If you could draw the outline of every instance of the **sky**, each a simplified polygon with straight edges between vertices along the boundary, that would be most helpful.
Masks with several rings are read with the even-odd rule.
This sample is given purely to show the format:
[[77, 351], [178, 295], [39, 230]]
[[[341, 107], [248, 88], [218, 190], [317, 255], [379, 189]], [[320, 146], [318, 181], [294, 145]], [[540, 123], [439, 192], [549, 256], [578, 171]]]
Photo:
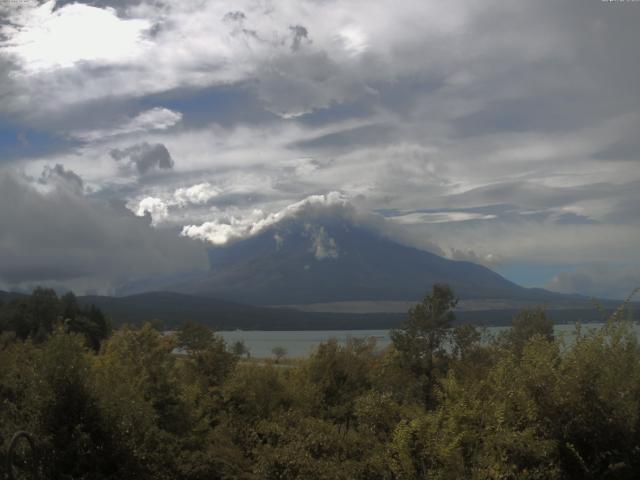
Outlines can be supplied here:
[[140, 277], [194, 270], [206, 265], [205, 247], [245, 236], [284, 216], [295, 215], [306, 201], [333, 206], [338, 202], [369, 216], [403, 242], [450, 258], [478, 262], [525, 286], [538, 286], [561, 292], [624, 298], [640, 281], [640, 2], [588, 0], [520, 1], [341, 0], [101, 0], [73, 1], [0, 0], [0, 288], [26, 288], [40, 284], [107, 293], [119, 284]]

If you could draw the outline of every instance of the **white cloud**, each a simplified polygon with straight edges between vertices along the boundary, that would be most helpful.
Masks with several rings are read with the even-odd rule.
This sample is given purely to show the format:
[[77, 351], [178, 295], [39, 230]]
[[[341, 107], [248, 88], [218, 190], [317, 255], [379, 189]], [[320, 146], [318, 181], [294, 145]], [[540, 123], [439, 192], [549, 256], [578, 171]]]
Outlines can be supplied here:
[[200, 225], [188, 225], [183, 227], [182, 234], [184, 236], [204, 241], [216, 245], [224, 245], [231, 239], [240, 237], [245, 232], [251, 230], [251, 227], [236, 219], [232, 218], [229, 223], [220, 223], [215, 221], [211, 222], [206, 222]]
[[128, 130], [133, 132], [138, 131], [146, 131], [160, 129], [160, 130], [168, 128], [174, 125], [180, 121], [182, 117], [182, 114], [165, 108], [154, 108], [143, 112], [142, 112], [133, 119], [128, 126]]
[[106, 138], [121, 135], [128, 135], [137, 134], [159, 130], [164, 130], [174, 126], [182, 120], [182, 113], [165, 108], [157, 107], [152, 109], [141, 112], [134, 117], [109, 128], [92, 130], [78, 131], [72, 132], [70, 136], [86, 141], [102, 140]]
[[418, 212], [416, 213], [412, 213], [390, 217], [392, 220], [402, 224], [419, 224], [461, 222], [473, 220], [489, 220], [497, 218], [497, 216], [492, 214], [482, 214], [467, 212], [442, 212], [428, 213]]
[[367, 36], [359, 26], [348, 26], [339, 31], [337, 38], [339, 43], [342, 43], [346, 51], [352, 56], [363, 54], [368, 48]]
[[152, 220], [152, 225], [157, 225], [165, 220], [168, 216], [168, 207], [161, 199], [153, 197], [144, 197], [139, 203], [136, 211], [136, 215], [141, 216], [150, 215]]
[[[286, 218], [294, 217], [301, 214], [312, 215], [317, 211], [324, 212], [327, 208], [336, 207], [345, 208], [348, 204], [346, 197], [338, 192], [331, 192], [325, 195], [314, 195], [289, 205], [277, 212], [266, 214], [261, 210], [256, 209], [240, 218], [234, 216], [206, 222], [200, 225], [186, 225], [181, 232], [183, 236], [194, 238], [217, 245], [221, 245], [235, 239], [248, 237], [259, 233], [270, 226], [275, 224]], [[323, 243], [320, 248], [325, 248]]]
[[175, 203], [179, 206], [184, 207], [190, 205], [201, 205], [206, 203], [213, 198], [220, 194], [220, 190], [208, 182], [197, 184], [190, 187], [185, 187], [176, 189], [174, 195]]
[[120, 19], [112, 8], [98, 8], [79, 3], [73, 3], [54, 11], [56, 0], [51, 0], [35, 8], [18, 10], [11, 23], [2, 27], [2, 32], [10, 38], [2, 47], [2, 52], [16, 56], [27, 74], [35, 74], [56, 69], [70, 68], [81, 62], [110, 63], [125, 63], [140, 57], [150, 46], [150, 42], [144, 38], [144, 34], [152, 26], [149, 21], [142, 19]]
[[[243, 16], [229, 17], [230, 7], [226, 2], [201, 2], [197, 0], [145, 3], [127, 9], [128, 19], [119, 18], [112, 8], [99, 8], [78, 3], [66, 4], [54, 12], [52, 0], [38, 8], [26, 9], [11, 18], [12, 26], [3, 29], [9, 41], [0, 45], [0, 54], [14, 56], [22, 67], [18, 89], [28, 94], [12, 101], [13, 107], [24, 111], [47, 110], [112, 97], [132, 97], [184, 87], [203, 87], [259, 79], [255, 84], [261, 97], [274, 112], [289, 118], [372, 90], [366, 83], [394, 79], [398, 73], [443, 68], [437, 40], [442, 35], [454, 35], [464, 23], [466, 3], [445, 9], [427, 2], [414, 2], [406, 8], [399, 8], [390, 0], [381, 1], [375, 8], [363, 1], [318, 3], [310, 1], [257, 3], [250, 0], [235, 1], [232, 8]], [[416, 51], [431, 59], [429, 65], [415, 60]], [[47, 104], [38, 103], [42, 93], [50, 98]], [[407, 42], [407, 32], [411, 32], [413, 40]], [[100, 67], [99, 74], [87, 67]], [[299, 31], [307, 32], [303, 42]]]
[[449, 253], [449, 258], [460, 261], [467, 261], [487, 266], [487, 267], [494, 268], [499, 266], [505, 261], [500, 256], [492, 253], [487, 253], [481, 254], [472, 249], [461, 250], [452, 248]]
[[327, 259], [335, 259], [339, 257], [339, 251], [335, 239], [330, 237], [323, 226], [317, 226], [309, 224], [305, 224], [305, 231], [311, 236], [312, 244], [311, 250], [313, 253], [315, 258], [320, 261]]
[[277, 232], [274, 235], [274, 239], [276, 243], [276, 250], [280, 250], [283, 247], [284, 243], [284, 237]]
[[152, 225], [156, 226], [168, 223], [174, 225], [176, 224], [174, 217], [179, 216], [179, 210], [187, 210], [191, 207], [204, 205], [210, 200], [220, 194], [220, 190], [216, 187], [207, 182], [187, 187], [177, 188], [173, 193], [169, 192], [161, 193], [156, 191], [154, 194], [146, 195], [130, 200], [126, 206], [138, 216], [144, 216], [149, 215], [152, 220]]

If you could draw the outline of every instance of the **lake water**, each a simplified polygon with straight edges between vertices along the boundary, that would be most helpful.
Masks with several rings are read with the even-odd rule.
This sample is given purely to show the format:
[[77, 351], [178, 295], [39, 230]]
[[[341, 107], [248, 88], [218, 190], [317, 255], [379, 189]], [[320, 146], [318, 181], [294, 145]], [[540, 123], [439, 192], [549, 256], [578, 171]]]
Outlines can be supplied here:
[[[223, 331], [217, 332], [230, 345], [237, 341], [242, 341], [249, 350], [252, 357], [264, 358], [273, 356], [272, 350], [276, 347], [283, 347], [287, 353], [287, 357], [305, 357], [311, 354], [314, 348], [332, 338], [344, 345], [349, 337], [359, 338], [374, 337], [377, 341], [377, 345], [382, 349], [390, 343], [390, 330], [338, 330], [316, 331], [237, 331]], [[566, 325], [555, 325], [554, 330], [557, 335], [565, 335], [569, 340], [576, 328], [571, 324]], [[509, 327], [488, 327], [486, 330], [488, 335], [496, 335]], [[582, 324], [583, 333], [591, 329], [599, 329], [603, 324]], [[640, 331], [637, 326], [635, 330]]]

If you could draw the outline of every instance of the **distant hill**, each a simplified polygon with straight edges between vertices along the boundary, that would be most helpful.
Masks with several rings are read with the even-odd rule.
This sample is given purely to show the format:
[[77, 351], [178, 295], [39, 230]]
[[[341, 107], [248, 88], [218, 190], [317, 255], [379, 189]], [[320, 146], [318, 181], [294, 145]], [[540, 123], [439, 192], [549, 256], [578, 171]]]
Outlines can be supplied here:
[[304, 330], [361, 329], [389, 328], [399, 325], [407, 314], [357, 314], [309, 313], [291, 309], [256, 307], [211, 298], [180, 294], [172, 292], [151, 292], [123, 297], [89, 296], [78, 297], [80, 303], [85, 305], [92, 304], [100, 308], [117, 325], [126, 323], [138, 325], [148, 321], [159, 321], [164, 328], [174, 328], [189, 320], [207, 325], [216, 330]]
[[[343, 218], [319, 218], [311, 222], [294, 219], [285, 220], [264, 230], [257, 235], [222, 246], [209, 249], [210, 272], [182, 281], [164, 283], [163, 289], [188, 294], [213, 297], [255, 305], [281, 305], [370, 300], [381, 301], [419, 301], [434, 283], [448, 283], [460, 299], [512, 299], [542, 301], [567, 299], [571, 297], [542, 290], [521, 287], [487, 268], [470, 262], [450, 260], [426, 251], [402, 245], [374, 231]], [[139, 284], [136, 291], [144, 291], [144, 285]], [[157, 289], [157, 282], [147, 290]]]
[[27, 295], [21, 293], [13, 292], [1, 291], [0, 289], [0, 300], [4, 301], [22, 297], [26, 296]]
[[[185, 320], [191, 320], [208, 326], [216, 330], [339, 330], [386, 329], [400, 326], [407, 317], [407, 312], [359, 313], [308, 312], [286, 308], [273, 308], [257, 307], [230, 302], [207, 297], [201, 297], [170, 292], [152, 292], [136, 295], [120, 297], [94, 296], [81, 296], [77, 298], [81, 305], [96, 305], [110, 318], [115, 327], [125, 324], [140, 325], [146, 322], [157, 322], [159, 327], [169, 329], [178, 328]], [[512, 318], [521, 310], [516, 308], [499, 308], [501, 309], [467, 310], [455, 311], [458, 323], [473, 323], [478, 325], [495, 326], [510, 325]], [[555, 323], [597, 322], [602, 320], [603, 315], [594, 308], [552, 308], [546, 312]], [[25, 297], [25, 294], [0, 292], [0, 300], [5, 301], [15, 298]], [[636, 304], [634, 312], [637, 320], [640, 310]], [[606, 311], [612, 311], [613, 305], [606, 305]]]
[[[165, 292], [153, 292], [125, 297], [83, 296], [78, 299], [84, 305], [93, 304], [99, 307], [117, 326], [125, 323], [139, 325], [145, 322], [156, 320], [165, 328], [174, 328], [189, 320], [207, 325], [216, 330], [333, 330], [386, 329], [400, 326], [407, 317], [407, 313], [351, 313], [305, 312], [293, 309], [256, 307], [204, 297]], [[501, 309], [497, 310], [456, 311], [457, 322], [491, 326], [510, 325], [512, 318], [521, 310], [517, 309]], [[595, 309], [578, 308], [574, 309], [550, 309], [547, 314], [555, 323], [596, 322], [603, 320], [602, 314]], [[609, 312], [613, 309], [608, 307]]]

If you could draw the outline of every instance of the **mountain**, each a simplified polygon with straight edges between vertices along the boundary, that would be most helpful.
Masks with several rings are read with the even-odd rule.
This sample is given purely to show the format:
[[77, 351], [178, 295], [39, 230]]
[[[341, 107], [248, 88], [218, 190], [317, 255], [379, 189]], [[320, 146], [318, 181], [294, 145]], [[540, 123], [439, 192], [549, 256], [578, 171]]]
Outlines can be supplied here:
[[368, 227], [344, 217], [333, 218], [317, 217], [310, 221], [287, 219], [262, 230], [259, 234], [208, 250], [211, 270], [205, 275], [163, 286], [165, 290], [201, 296], [209, 296], [255, 305], [283, 305], [370, 300], [381, 301], [415, 301], [421, 299], [434, 283], [448, 283], [460, 299], [513, 299], [537, 301], [561, 300], [569, 297], [538, 289], [523, 288], [485, 267], [470, 262], [450, 260], [432, 253], [400, 244]]

